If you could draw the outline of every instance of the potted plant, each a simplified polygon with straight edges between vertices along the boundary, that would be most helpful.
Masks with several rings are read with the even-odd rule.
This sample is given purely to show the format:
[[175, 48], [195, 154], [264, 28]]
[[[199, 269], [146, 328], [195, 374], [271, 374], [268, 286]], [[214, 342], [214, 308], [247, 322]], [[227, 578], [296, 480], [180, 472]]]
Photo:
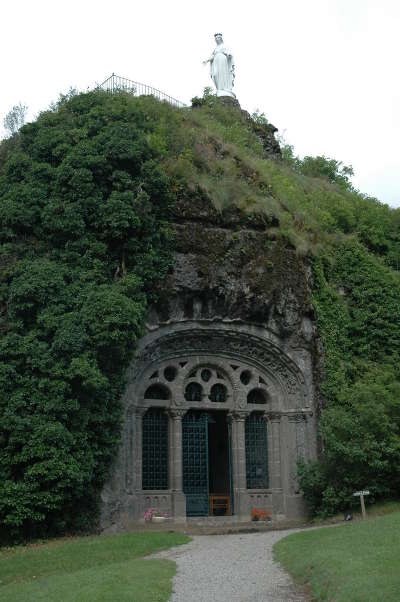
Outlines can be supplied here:
[[251, 512], [251, 520], [255, 522], [260, 521], [264, 521], [269, 522], [272, 520], [271, 517], [271, 513], [267, 511], [262, 508], [253, 508]]
[[145, 522], [161, 523], [166, 521], [169, 517], [168, 518], [168, 513], [161, 511], [157, 509], [150, 508], [148, 509], [147, 509], [144, 515]]

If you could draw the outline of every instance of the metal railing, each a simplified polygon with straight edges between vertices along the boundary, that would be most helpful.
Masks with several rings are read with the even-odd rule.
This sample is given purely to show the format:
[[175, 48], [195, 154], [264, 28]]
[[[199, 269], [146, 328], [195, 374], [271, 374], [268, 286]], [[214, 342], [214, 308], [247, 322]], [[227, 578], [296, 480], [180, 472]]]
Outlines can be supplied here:
[[174, 106], [181, 108], [185, 107], [186, 105], [180, 101], [150, 86], [118, 76], [113, 73], [113, 74], [97, 87], [99, 88], [112, 93], [119, 91], [125, 91], [136, 96], [147, 95], [151, 95], [160, 100], [165, 101]]

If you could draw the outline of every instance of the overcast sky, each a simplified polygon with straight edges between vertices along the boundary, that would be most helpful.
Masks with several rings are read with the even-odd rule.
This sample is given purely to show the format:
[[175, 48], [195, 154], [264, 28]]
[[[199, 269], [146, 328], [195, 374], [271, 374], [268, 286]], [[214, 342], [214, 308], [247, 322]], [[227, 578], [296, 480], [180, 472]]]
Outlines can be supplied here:
[[354, 184], [359, 189], [393, 206], [400, 206], [400, 77], [399, 72], [400, 0], [221, 0], [144, 0], [136, 1], [71, 0], [62, 3], [52, 0], [3, 0], [1, 4], [0, 35], [1, 78], [0, 123], [13, 105], [20, 101], [29, 106], [29, 120], [72, 86], [84, 91], [107, 78], [112, 72], [160, 89], [186, 103], [210, 84], [209, 69], [201, 64], [214, 48], [213, 33], [223, 32], [225, 44], [233, 50], [236, 66], [235, 92], [242, 107], [250, 111], [260, 109], [301, 156], [323, 154], [352, 165], [355, 172]]

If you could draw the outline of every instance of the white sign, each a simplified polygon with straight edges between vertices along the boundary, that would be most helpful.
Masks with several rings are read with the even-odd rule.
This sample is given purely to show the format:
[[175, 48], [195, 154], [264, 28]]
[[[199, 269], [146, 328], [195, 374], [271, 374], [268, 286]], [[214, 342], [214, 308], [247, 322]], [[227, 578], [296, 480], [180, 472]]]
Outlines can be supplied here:
[[366, 491], [360, 491], [353, 493], [353, 496], [361, 496], [370, 495], [370, 494], [369, 490], [364, 490]]

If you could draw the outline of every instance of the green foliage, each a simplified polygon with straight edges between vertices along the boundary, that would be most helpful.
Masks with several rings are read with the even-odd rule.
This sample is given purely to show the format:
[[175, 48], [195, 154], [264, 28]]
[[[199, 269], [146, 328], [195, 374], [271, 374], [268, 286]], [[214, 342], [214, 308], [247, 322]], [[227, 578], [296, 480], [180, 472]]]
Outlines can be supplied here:
[[314, 305], [325, 351], [324, 374], [322, 390], [327, 402], [320, 423], [323, 451], [322, 461], [299, 467], [300, 482], [312, 512], [325, 515], [346, 509], [353, 501], [352, 494], [355, 490], [369, 488], [374, 497], [398, 496], [400, 492], [400, 374], [399, 366], [400, 328], [399, 313], [400, 277], [376, 259], [356, 240], [347, 240], [330, 258], [330, 263], [316, 259], [314, 269], [316, 277], [314, 292]]
[[[155, 284], [163, 277], [170, 263], [169, 237], [165, 221], [171, 197], [169, 181], [159, 162], [160, 152], [150, 141], [155, 132], [155, 120], [149, 120], [145, 102], [125, 94], [111, 95], [99, 92], [64, 97], [52, 110], [41, 114], [37, 121], [22, 128], [17, 144], [8, 148], [0, 163], [0, 309], [0, 424], [0, 519], [4, 536], [34, 536], [90, 527], [95, 519], [98, 496], [119, 439], [122, 407], [120, 401], [125, 372], [140, 334], [148, 301], [154, 298]], [[154, 109], [155, 100], [146, 103]]]
[[252, 121], [253, 120], [256, 124], [261, 125], [269, 125], [268, 119], [267, 118], [263, 112], [262, 112], [258, 109], [251, 114]]
[[337, 184], [345, 189], [351, 190], [352, 187], [350, 177], [354, 175], [353, 167], [344, 165], [343, 163], [334, 159], [330, 159], [324, 156], [318, 156], [314, 157], [310, 156], [306, 156], [299, 164], [298, 168], [301, 173], [308, 176], [325, 178], [331, 182]]
[[17, 546], [13, 548], [0, 550], [0, 588], [2, 599], [12, 602], [25, 600], [46, 601], [109, 600], [150, 602], [167, 600], [171, 592], [171, 580], [175, 570], [175, 564], [168, 561], [141, 559], [146, 555], [188, 542], [187, 536], [176, 533], [166, 533], [148, 532], [97, 537], [73, 538], [31, 546]]
[[[280, 144], [283, 162], [299, 173], [314, 178], [322, 178], [340, 187], [344, 190], [354, 191], [351, 181], [351, 177], [355, 174], [352, 166], [346, 166], [340, 161], [321, 155], [315, 157], [311, 156], [306, 156], [302, 159], [295, 154], [294, 146], [289, 144], [282, 133], [277, 138]], [[256, 120], [259, 116], [257, 111], [252, 117]], [[261, 117], [265, 118], [263, 113]]]
[[281, 539], [274, 547], [274, 556], [294, 578], [295, 582], [306, 585], [314, 601], [359, 602], [373, 602], [380, 600], [387, 602], [397, 602], [400, 585], [400, 575], [397, 569], [400, 552], [400, 544], [398, 536], [398, 530], [400, 526], [400, 515], [398, 511], [389, 515], [336, 527], [302, 531]]
[[210, 106], [212, 107], [214, 103], [214, 99], [216, 99], [216, 95], [211, 87], [205, 87], [203, 91], [203, 96], [201, 97], [193, 97], [191, 100], [192, 108], [196, 108], [204, 106]]
[[14, 105], [10, 111], [7, 114], [3, 120], [3, 124], [8, 133], [12, 136], [17, 133], [20, 128], [24, 125], [27, 111], [28, 107], [24, 105], [20, 102], [18, 105]]

